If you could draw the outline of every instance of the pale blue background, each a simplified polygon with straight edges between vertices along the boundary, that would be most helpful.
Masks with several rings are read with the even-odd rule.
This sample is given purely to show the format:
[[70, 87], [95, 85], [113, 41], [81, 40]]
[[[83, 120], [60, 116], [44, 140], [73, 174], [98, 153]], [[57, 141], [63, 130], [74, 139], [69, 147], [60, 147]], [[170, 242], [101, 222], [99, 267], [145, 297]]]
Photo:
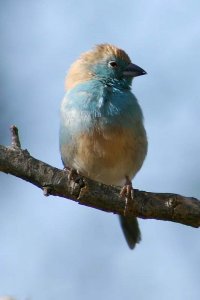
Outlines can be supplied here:
[[[9, 129], [10, 124], [16, 124], [20, 131], [22, 146], [28, 149], [33, 156], [62, 169], [58, 146], [59, 112], [60, 101], [64, 94], [64, 79], [66, 71], [81, 52], [89, 49], [96, 43], [109, 42], [124, 48], [135, 63], [144, 68], [149, 75], [135, 79], [133, 89], [143, 108], [149, 140], [149, 153], [144, 165], [134, 182], [134, 186], [147, 191], [173, 192], [200, 198], [200, 15], [200, 2], [196, 0], [135, 1], [130, 0], [118, 1], [66, 0], [20, 1], [0, 0], [0, 50], [1, 54], [0, 119], [0, 144], [10, 144]], [[0, 294], [10, 294], [20, 300], [25, 300], [28, 296], [31, 300], [78, 299], [113, 299], [200, 300], [200, 230], [173, 223], [149, 220], [139, 220], [144, 241], [133, 252], [128, 249], [115, 216], [78, 205], [72, 202], [56, 197], [44, 197], [41, 190], [26, 182], [8, 175], [0, 174]]]

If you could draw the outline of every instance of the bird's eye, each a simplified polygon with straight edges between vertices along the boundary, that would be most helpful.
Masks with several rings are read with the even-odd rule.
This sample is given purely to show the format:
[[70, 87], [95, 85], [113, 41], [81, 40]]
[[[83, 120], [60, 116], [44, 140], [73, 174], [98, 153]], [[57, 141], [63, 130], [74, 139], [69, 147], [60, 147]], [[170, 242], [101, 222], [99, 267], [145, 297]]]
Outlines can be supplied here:
[[113, 67], [111, 68], [116, 68], [118, 66], [116, 62], [114, 61], [110, 61], [109, 64], [109, 66]]

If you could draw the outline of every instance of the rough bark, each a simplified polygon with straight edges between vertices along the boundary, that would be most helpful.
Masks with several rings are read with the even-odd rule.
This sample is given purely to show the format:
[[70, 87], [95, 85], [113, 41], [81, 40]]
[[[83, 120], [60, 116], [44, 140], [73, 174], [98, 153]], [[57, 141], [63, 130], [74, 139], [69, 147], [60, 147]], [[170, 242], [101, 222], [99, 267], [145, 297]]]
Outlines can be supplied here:
[[117, 214], [131, 216], [136, 216], [145, 219], [153, 219], [166, 220], [184, 224], [194, 227], [200, 227], [200, 201], [191, 197], [185, 197], [177, 194], [167, 193], [157, 193], [142, 191], [134, 189], [134, 199], [126, 201], [119, 196], [119, 187], [109, 186], [105, 185], [86, 178], [81, 178], [76, 174], [70, 175], [68, 170], [60, 170], [32, 157], [27, 150], [21, 149], [17, 127], [11, 126], [12, 139], [12, 143], [10, 147], [0, 146], [0, 171], [16, 176], [33, 184], [43, 190], [45, 196], [51, 195], [58, 196], [77, 202], [82, 205]]

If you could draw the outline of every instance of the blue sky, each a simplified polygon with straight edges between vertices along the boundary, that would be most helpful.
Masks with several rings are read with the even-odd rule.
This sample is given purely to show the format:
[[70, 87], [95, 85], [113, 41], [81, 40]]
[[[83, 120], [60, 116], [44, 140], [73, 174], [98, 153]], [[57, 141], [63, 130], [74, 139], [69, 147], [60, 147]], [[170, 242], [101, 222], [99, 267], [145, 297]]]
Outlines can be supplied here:
[[[134, 79], [133, 90], [143, 109], [149, 142], [149, 151], [144, 166], [134, 180], [134, 186], [143, 190], [162, 192], [172, 192], [200, 198], [200, 132], [199, 128], [200, 112], [200, 88], [199, 81], [200, 59], [200, 20], [199, 16], [200, 2], [196, 1], [136, 1], [126, 0], [121, 3], [114, 1], [60, 1], [11, 1], [0, 1], [0, 45], [1, 58], [0, 85], [0, 144], [10, 144], [9, 129], [10, 124], [16, 124], [20, 131], [22, 146], [28, 149], [33, 156], [62, 169], [58, 145], [59, 113], [60, 102], [64, 94], [64, 78], [68, 68], [81, 52], [89, 49], [95, 44], [106, 42], [112, 43], [124, 49], [135, 63], [144, 68], [149, 75]], [[199, 299], [200, 289], [199, 283], [200, 269], [200, 237], [199, 230], [178, 224], [151, 220], [139, 220], [143, 239], [140, 245], [133, 251], [129, 250], [120, 229], [116, 216], [91, 209], [57, 197], [44, 197], [39, 189], [21, 180], [5, 174], [0, 174], [0, 295], [8, 294], [23, 300], [28, 297], [32, 300], [53, 300], [58, 298], [77, 299], [120, 299], [128, 297], [133, 299], [194, 300]]]

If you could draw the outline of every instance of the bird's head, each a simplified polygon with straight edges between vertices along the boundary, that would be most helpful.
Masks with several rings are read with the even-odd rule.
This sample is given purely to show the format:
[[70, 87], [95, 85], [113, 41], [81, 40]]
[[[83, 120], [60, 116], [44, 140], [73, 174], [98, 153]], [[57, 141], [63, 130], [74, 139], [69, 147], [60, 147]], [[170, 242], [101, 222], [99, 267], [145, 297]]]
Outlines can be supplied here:
[[71, 67], [68, 73], [66, 80], [66, 88], [69, 89], [73, 88], [77, 84], [93, 79], [99, 80], [107, 84], [115, 84], [124, 86], [129, 87], [134, 77], [146, 74], [144, 70], [138, 66], [132, 63], [129, 57], [126, 52], [112, 45], [108, 44], [100, 44], [90, 51], [83, 53], [80, 57]]

